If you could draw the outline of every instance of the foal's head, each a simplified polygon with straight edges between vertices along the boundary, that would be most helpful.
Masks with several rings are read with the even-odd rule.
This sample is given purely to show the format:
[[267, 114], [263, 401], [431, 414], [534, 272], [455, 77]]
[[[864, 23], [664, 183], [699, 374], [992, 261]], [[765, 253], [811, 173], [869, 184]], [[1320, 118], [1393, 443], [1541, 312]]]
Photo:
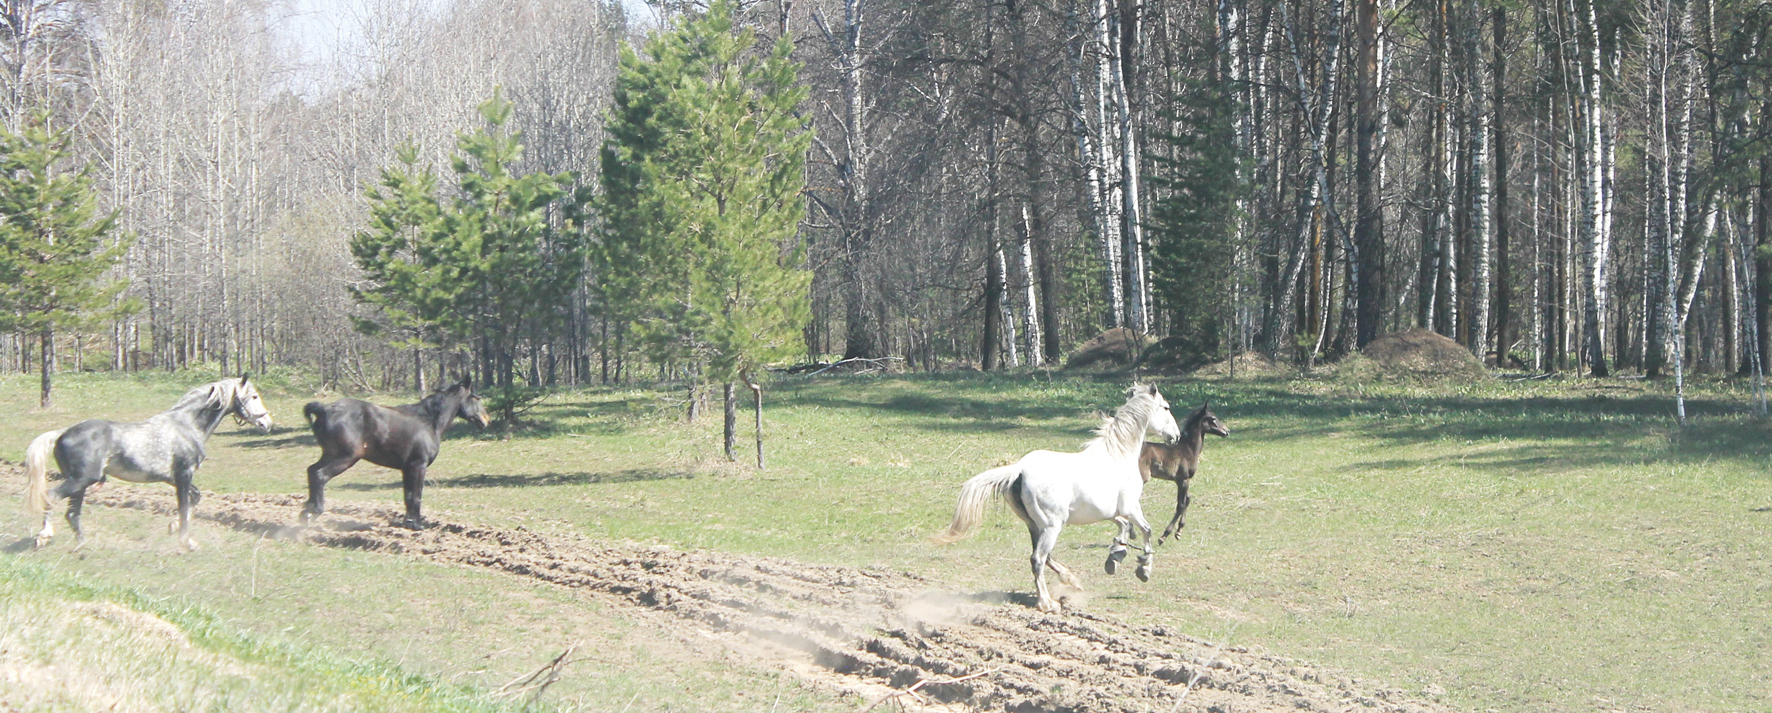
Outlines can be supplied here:
[[450, 391], [459, 391], [463, 397], [454, 415], [455, 418], [459, 418], [477, 424], [483, 428], [490, 425], [490, 420], [483, 406], [481, 399], [472, 389], [471, 376], [450, 387]]
[[1230, 433], [1227, 426], [1215, 415], [1209, 410], [1209, 401], [1189, 416], [1183, 429], [1183, 433], [1200, 432], [1198, 433], [1227, 437]]

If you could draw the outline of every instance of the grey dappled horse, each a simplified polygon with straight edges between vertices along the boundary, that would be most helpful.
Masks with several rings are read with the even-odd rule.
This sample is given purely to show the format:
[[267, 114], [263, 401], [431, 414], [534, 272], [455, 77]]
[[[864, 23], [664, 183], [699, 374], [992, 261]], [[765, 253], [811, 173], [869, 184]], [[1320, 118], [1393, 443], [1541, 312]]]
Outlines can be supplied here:
[[77, 538], [77, 547], [85, 543], [80, 518], [86, 489], [110, 476], [137, 483], [164, 482], [175, 486], [179, 515], [177, 523], [180, 544], [190, 551], [197, 548], [189, 536], [189, 518], [201, 495], [193, 483], [193, 475], [206, 456], [204, 444], [225, 416], [233, 415], [268, 432], [273, 422], [259, 395], [245, 376], [225, 379], [191, 389], [169, 409], [142, 422], [121, 423], [99, 419], [86, 420], [68, 428], [41, 434], [28, 446], [25, 461], [27, 477], [26, 507], [43, 515], [43, 528], [36, 537], [35, 546], [44, 546], [53, 535], [47, 481], [49, 456], [53, 455], [63, 479], [55, 495], [69, 501], [66, 517]]

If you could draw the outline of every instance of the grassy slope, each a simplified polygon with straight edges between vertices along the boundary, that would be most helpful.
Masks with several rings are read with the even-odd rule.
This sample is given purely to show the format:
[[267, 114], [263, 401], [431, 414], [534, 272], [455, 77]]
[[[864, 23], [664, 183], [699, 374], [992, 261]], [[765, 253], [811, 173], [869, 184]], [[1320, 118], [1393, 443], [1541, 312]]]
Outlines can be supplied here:
[[[1090, 609], [1274, 651], [1418, 690], [1439, 687], [1461, 708], [1517, 710], [1639, 707], [1654, 710], [1737, 710], [1769, 707], [1770, 576], [1759, 550], [1772, 526], [1766, 426], [1746, 419], [1742, 395], [1714, 386], [1693, 404], [1697, 426], [1675, 435], [1666, 396], [1640, 384], [1425, 387], [1304, 382], [1239, 384], [1187, 381], [1164, 386], [1178, 407], [1210, 397], [1234, 436], [1209, 443], [1186, 532], [1159, 552], [1154, 583], [1089, 573]], [[598, 389], [555, 399], [534, 414], [546, 426], [502, 442], [459, 424], [433, 471], [426, 506], [492, 524], [915, 571], [967, 590], [1027, 590], [1026, 535], [1011, 515], [998, 511], [980, 536], [949, 548], [929, 546], [925, 537], [945, 524], [960, 480], [1035, 448], [1069, 449], [1087, 437], [1092, 411], [1116, 406], [1121, 382], [1026, 375], [790, 380], [769, 393], [769, 471], [719, 465], [716, 419], [684, 427], [667, 395], [642, 390]], [[519, 641], [466, 680], [493, 686], [544, 661], [573, 640], [597, 641], [614, 655], [580, 669], [561, 691], [595, 709], [682, 707], [706, 708], [739, 690], [798, 709], [821, 704], [780, 679], [711, 664], [687, 666], [684, 643], [559, 592], [389, 557], [260, 543], [256, 582], [245, 582], [255, 543], [207, 526], [202, 553], [174, 558], [159, 520], [99, 509], [87, 519], [103, 548], [70, 556], [64, 543], [34, 555], [54, 568], [200, 602], [231, 622], [261, 632], [289, 631], [304, 642], [445, 674]], [[0, 407], [20, 415], [0, 428], [0, 456], [16, 460], [33, 434], [90, 415], [137, 419], [164, 408], [190, 381], [65, 377], [59, 413], [32, 412], [32, 380], [0, 377]], [[228, 426], [216, 437], [199, 485], [217, 491], [300, 492], [315, 448], [299, 428], [261, 436]], [[361, 464], [335, 482], [329, 497], [398, 500], [398, 474]], [[1058, 555], [1087, 573], [1097, 572], [1111, 531], [1103, 524], [1066, 533]], [[301, 397], [291, 386], [270, 395], [282, 427], [299, 426]], [[1156, 482], [1144, 498], [1152, 520], [1167, 517], [1173, 487]], [[669, 676], [618, 664], [648, 655], [674, 668]], [[0, 534], [23, 536], [29, 524], [14, 516]]]
[[84, 582], [54, 568], [7, 557], [0, 559], [0, 671], [4, 671], [0, 701], [9, 710], [36, 711], [139, 710], [197, 711], [276, 710], [377, 712], [382, 711], [516, 711], [520, 706], [493, 701], [470, 688], [446, 686], [384, 665], [343, 661], [288, 643], [237, 633], [200, 609], [158, 601], [133, 590]]

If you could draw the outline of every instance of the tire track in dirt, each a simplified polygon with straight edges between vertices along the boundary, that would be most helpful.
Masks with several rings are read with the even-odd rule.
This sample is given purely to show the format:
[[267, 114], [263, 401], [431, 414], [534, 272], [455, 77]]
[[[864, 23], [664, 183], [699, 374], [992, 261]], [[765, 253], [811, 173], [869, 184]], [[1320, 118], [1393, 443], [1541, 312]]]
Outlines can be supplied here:
[[[859, 693], [872, 700], [914, 687], [928, 704], [959, 704], [976, 710], [1082, 712], [1380, 711], [1394, 713], [1439, 713], [1449, 708], [1403, 691], [1328, 673], [1294, 660], [1233, 647], [1225, 648], [1160, 627], [1138, 626], [1083, 612], [1049, 616], [999, 594], [968, 595], [943, 592], [940, 584], [908, 573], [809, 564], [774, 558], [613, 544], [439, 520], [422, 532], [396, 526], [401, 513], [393, 506], [339, 502], [315, 527], [294, 526], [303, 498], [297, 495], [207, 493], [196, 515], [240, 531], [320, 545], [388, 553], [490, 570], [597, 593], [664, 617], [690, 623], [748, 654], [773, 658], [816, 686]], [[176, 504], [169, 490], [113, 487], [88, 497], [87, 503], [173, 515]]]

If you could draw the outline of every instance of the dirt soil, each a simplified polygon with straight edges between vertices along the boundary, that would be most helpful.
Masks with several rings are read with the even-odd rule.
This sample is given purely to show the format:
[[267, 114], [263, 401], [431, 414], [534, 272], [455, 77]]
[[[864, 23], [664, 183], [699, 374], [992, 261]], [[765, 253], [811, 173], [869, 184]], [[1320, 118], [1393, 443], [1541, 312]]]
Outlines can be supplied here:
[[1114, 328], [1102, 332], [1074, 349], [1066, 359], [1065, 369], [1105, 368], [1130, 365], [1142, 350], [1156, 341], [1126, 328]]
[[[241, 531], [324, 546], [367, 550], [498, 572], [591, 592], [669, 625], [698, 628], [746, 657], [794, 672], [817, 689], [858, 695], [885, 710], [904, 704], [905, 709], [1083, 712], [1088, 711], [1376, 711], [1422, 713], [1450, 710], [1436, 701], [1234, 645], [1226, 648], [1159, 626], [1119, 621], [1081, 611], [1049, 616], [1034, 610], [1025, 594], [951, 592], [938, 582], [901, 572], [817, 565], [772, 558], [599, 542], [439, 519], [423, 532], [400, 528], [398, 506], [340, 502], [313, 527], [294, 526], [303, 499], [297, 495], [205, 493], [196, 516]], [[173, 515], [175, 504], [170, 488], [110, 487], [88, 496], [88, 504]], [[16, 466], [0, 465], [0, 478], [23, 480]]]
[[1470, 351], [1451, 339], [1425, 329], [1418, 328], [1380, 336], [1359, 351], [1362, 355], [1378, 365], [1384, 375], [1434, 377], [1481, 377], [1487, 374], [1483, 365]]

